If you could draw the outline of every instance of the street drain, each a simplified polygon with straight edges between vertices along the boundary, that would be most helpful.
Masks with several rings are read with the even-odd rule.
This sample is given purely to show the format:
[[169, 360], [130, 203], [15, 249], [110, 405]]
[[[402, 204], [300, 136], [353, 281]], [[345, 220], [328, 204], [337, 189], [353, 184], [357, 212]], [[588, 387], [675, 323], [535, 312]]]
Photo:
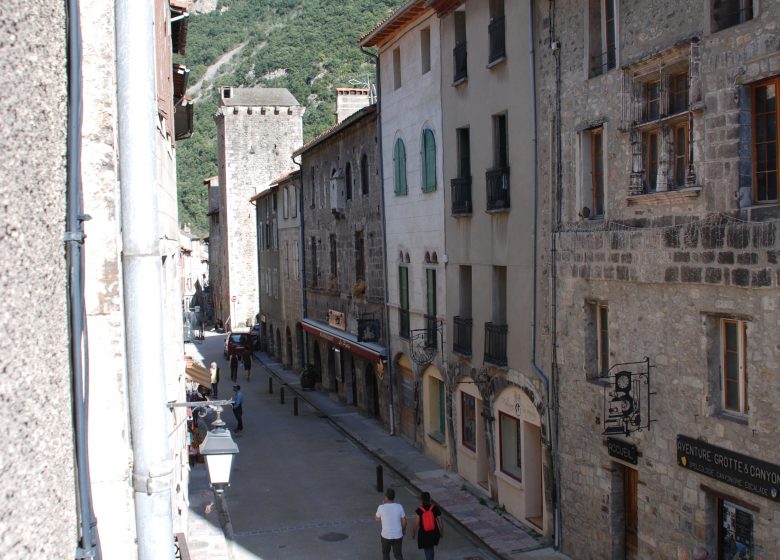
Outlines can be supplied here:
[[331, 532], [321, 535], [318, 539], [329, 542], [336, 542], [345, 540], [349, 537], [347, 534]]

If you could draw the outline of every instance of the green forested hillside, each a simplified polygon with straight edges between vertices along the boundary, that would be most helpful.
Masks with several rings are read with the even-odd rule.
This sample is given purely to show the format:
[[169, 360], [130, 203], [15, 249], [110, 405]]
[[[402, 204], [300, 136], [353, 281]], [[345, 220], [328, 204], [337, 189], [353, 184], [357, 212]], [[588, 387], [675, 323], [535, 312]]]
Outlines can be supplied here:
[[192, 137], [177, 144], [179, 203], [180, 222], [191, 224], [196, 233], [207, 234], [207, 194], [202, 179], [216, 174], [216, 131], [213, 116], [217, 108], [217, 88], [221, 85], [287, 87], [307, 109], [304, 118], [304, 142], [335, 123], [335, 88], [344, 85], [351, 79], [364, 81], [369, 74], [374, 81], [374, 63], [356, 47], [356, 40], [389, 14], [402, 0], [221, 0], [216, 10], [210, 13], [193, 15], [190, 21], [185, 62], [191, 69], [189, 84], [194, 85], [221, 56], [242, 44], [247, 43], [232, 59], [221, 66], [214, 77], [196, 92], [195, 117], [195, 129]]

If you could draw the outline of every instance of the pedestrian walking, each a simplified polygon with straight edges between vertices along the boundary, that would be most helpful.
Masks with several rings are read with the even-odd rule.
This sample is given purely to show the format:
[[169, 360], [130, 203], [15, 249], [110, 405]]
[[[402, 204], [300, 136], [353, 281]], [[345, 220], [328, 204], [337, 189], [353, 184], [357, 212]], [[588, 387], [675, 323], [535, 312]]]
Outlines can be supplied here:
[[231, 352], [230, 361], [231, 382], [235, 384], [237, 380], [237, 373], [239, 364], [239, 360], [236, 352]]
[[402, 547], [403, 539], [407, 526], [407, 519], [402, 505], [394, 502], [395, 494], [394, 489], [389, 487], [386, 491], [383, 503], [378, 506], [375, 516], [375, 520], [381, 523], [381, 547], [383, 560], [389, 560], [391, 548], [392, 549], [395, 560], [403, 560]]
[[219, 371], [216, 362], [211, 362], [209, 373], [210, 371], [211, 391], [211, 397], [214, 399], [218, 399], [218, 393]]
[[242, 419], [243, 411], [242, 407], [244, 398], [241, 389], [240, 385], [234, 385], [233, 387], [234, 393], [232, 409], [237, 422], [237, 425], [234, 431], [236, 434], [240, 434], [243, 430], [243, 423]]
[[251, 369], [252, 361], [252, 357], [251, 350], [245, 350], [243, 356], [243, 362], [246, 379], [248, 381], [250, 378]]
[[417, 539], [418, 548], [423, 550], [425, 555], [426, 560], [434, 560], [434, 548], [439, 544], [439, 540], [443, 537], [444, 528], [443, 521], [439, 507], [431, 502], [431, 497], [429, 492], [423, 492], [421, 495], [421, 506], [416, 509], [416, 516], [412, 531], [412, 537]]

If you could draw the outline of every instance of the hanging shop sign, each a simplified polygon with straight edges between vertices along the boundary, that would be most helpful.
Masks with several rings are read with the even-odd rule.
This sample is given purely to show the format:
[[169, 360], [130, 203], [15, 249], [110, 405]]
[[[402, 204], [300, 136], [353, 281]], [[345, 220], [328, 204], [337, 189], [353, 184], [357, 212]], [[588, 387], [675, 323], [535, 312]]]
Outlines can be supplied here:
[[329, 326], [342, 330], [346, 330], [346, 317], [344, 313], [332, 309], [328, 311], [328, 322]]
[[607, 447], [609, 455], [616, 458], [634, 465], [638, 465], [638, 449], [636, 445], [611, 437], [607, 437]]
[[695, 439], [682, 435], [677, 435], [677, 463], [682, 467], [713, 478], [730, 485], [775, 501], [780, 501], [780, 466], [709, 444], [701, 440]]
[[650, 395], [654, 394], [650, 389], [650, 359], [646, 357], [640, 361], [615, 364], [610, 369], [608, 373], [609, 384], [604, 387], [603, 435], [629, 435], [634, 432], [650, 429]]

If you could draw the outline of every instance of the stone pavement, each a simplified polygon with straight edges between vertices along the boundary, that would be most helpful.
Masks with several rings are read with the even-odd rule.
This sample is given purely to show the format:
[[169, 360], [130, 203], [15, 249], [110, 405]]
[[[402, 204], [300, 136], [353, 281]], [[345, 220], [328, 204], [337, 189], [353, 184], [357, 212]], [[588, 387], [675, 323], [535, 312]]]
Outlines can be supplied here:
[[228, 549], [224, 531], [224, 518], [220, 519], [220, 509], [215, 494], [210, 486], [205, 463], [195, 464], [190, 474], [189, 493], [189, 516], [187, 534], [187, 539], [190, 556], [190, 560], [229, 560]]
[[265, 353], [255, 352], [256, 363], [329, 420], [344, 434], [376, 457], [419, 492], [424, 490], [430, 492], [436, 502], [449, 518], [482, 542], [496, 556], [509, 560], [527, 559], [562, 560], [569, 558], [555, 551], [541, 540], [541, 536], [500, 511], [497, 504], [484, 496], [467, 481], [455, 473], [444, 470], [401, 437], [389, 435], [375, 420], [360, 415], [354, 408], [340, 404], [329, 395], [318, 391], [302, 391], [297, 373], [285, 368]]

